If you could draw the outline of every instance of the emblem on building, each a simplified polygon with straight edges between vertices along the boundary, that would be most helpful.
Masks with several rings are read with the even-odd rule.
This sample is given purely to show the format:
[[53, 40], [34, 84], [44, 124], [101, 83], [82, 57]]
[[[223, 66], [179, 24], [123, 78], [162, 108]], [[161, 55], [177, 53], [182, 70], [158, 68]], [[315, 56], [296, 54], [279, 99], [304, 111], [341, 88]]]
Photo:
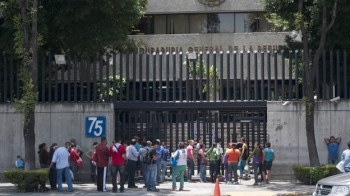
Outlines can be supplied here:
[[211, 7], [217, 6], [224, 2], [226, 0], [197, 0], [201, 3], [207, 5]]

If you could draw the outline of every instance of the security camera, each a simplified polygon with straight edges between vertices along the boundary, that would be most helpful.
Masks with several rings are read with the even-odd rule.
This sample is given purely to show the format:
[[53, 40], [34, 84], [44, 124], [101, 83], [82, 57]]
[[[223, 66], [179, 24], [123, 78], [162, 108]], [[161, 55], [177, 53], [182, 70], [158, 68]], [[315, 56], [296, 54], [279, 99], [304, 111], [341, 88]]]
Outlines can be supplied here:
[[340, 100], [340, 97], [338, 96], [333, 98], [329, 101], [334, 102], [338, 102], [336, 101]]

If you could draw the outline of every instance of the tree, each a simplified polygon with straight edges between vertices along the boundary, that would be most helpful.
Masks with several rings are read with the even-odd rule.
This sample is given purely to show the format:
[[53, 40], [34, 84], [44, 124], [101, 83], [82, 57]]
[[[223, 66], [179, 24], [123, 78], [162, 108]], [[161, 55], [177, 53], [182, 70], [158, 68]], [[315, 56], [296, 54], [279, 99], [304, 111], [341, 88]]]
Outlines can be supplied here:
[[[147, 0], [121, 0], [117, 1], [113, 0], [102, 0], [98, 1], [94, 0], [47, 0], [40, 1], [38, 27], [40, 44], [42, 44], [40, 48], [43, 52], [60, 53], [64, 54], [71, 53], [87, 56], [102, 53], [108, 50], [130, 51], [137, 48], [137, 40], [132, 40], [128, 39], [129, 29], [131, 25], [137, 24], [142, 15], [147, 4]], [[0, 46], [0, 50], [12, 50], [11, 46], [13, 39], [12, 35], [15, 30], [12, 20], [13, 16], [17, 13], [15, 0], [8, 1], [2, 0], [8, 4], [4, 9], [4, 20], [0, 34], [0, 40], [8, 41], [6, 46]]]
[[[26, 169], [31, 169], [35, 168], [35, 108], [38, 98], [38, 43], [41, 47], [42, 51], [49, 51], [53, 53], [75, 53], [81, 55], [92, 55], [110, 50], [132, 50], [136, 45], [136, 41], [128, 39], [129, 30], [130, 25], [137, 23], [143, 12], [148, 0], [121, 0], [117, 1], [113, 0], [105, 0], [101, 1], [89, 0], [56, 0], [40, 1], [40, 6], [38, 0], [0, 0], [0, 41], [5, 41], [0, 46], [0, 51], [6, 52], [10, 54], [15, 54], [21, 61], [21, 69], [19, 75], [22, 84], [22, 98], [15, 100], [16, 109], [24, 114], [24, 125], [23, 130], [25, 145], [25, 165]], [[38, 7], [40, 9], [38, 18]]]
[[[325, 48], [328, 34], [335, 22], [337, 9], [337, 0], [330, 1], [324, 0], [320, 1], [314, 0], [315, 1], [293, 0], [265, 0], [265, 9], [270, 14], [270, 18], [278, 19], [282, 27], [288, 27], [284, 30], [299, 29], [302, 35], [301, 46], [302, 44], [302, 63], [305, 73], [305, 80], [302, 82], [306, 90], [306, 95], [303, 99], [305, 104], [306, 111], [306, 115], [305, 119], [306, 123], [306, 130], [307, 142], [309, 153], [309, 157], [310, 165], [313, 166], [319, 165], [319, 160], [315, 138], [314, 121], [314, 109], [315, 105], [314, 96], [315, 84], [314, 86], [315, 78], [315, 71], [319, 66], [320, 57]], [[310, 49], [316, 52], [313, 57], [308, 54]]]

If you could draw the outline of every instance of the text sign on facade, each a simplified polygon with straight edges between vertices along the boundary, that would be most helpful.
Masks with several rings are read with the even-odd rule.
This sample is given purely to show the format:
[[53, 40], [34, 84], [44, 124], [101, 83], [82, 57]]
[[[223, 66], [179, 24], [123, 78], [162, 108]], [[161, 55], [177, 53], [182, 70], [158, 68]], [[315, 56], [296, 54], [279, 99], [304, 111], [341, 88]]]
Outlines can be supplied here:
[[88, 137], [102, 137], [106, 136], [106, 117], [104, 116], [87, 116], [85, 122], [85, 136]]

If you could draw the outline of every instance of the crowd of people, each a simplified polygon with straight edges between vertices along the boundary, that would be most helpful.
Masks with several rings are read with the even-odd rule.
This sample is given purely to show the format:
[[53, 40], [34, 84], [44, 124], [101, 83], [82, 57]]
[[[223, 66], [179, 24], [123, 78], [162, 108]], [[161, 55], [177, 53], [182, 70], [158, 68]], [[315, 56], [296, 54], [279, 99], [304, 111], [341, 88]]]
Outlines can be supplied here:
[[[142, 178], [147, 191], [158, 192], [157, 186], [161, 183], [165, 182], [170, 157], [176, 160], [176, 164], [171, 166], [172, 189], [181, 191], [184, 190], [185, 176], [187, 177], [187, 182], [193, 182], [193, 176], [195, 173], [195, 166], [197, 165], [200, 182], [207, 183], [207, 166], [209, 170], [209, 174], [208, 178], [210, 182], [214, 183], [219, 175], [224, 176], [226, 183], [239, 184], [238, 179], [244, 179], [248, 176], [246, 164], [252, 164], [254, 171], [254, 177], [255, 181], [254, 185], [258, 185], [258, 176], [260, 173], [262, 183], [268, 183], [271, 178], [271, 170], [274, 153], [269, 142], [263, 147], [256, 143], [253, 150], [249, 155], [249, 149], [243, 136], [238, 143], [228, 143], [226, 149], [221, 147], [222, 141], [219, 139], [208, 148], [206, 148], [200, 137], [196, 142], [192, 139], [187, 142], [179, 142], [175, 150], [170, 153], [165, 142], [162, 142], [158, 139], [151, 141], [140, 141], [139, 136], [134, 136], [132, 140], [124, 142], [120, 139], [113, 140], [111, 145], [108, 145], [107, 137], [102, 137], [100, 143], [94, 142], [89, 150], [85, 155], [89, 157], [90, 161], [91, 175], [91, 181], [97, 185], [97, 191], [107, 192], [106, 183], [109, 175], [111, 178], [113, 192], [124, 192], [124, 188], [132, 189], [139, 188], [135, 182], [135, 178]], [[65, 179], [69, 191], [74, 191], [73, 187], [73, 183], [77, 178], [77, 173], [81, 165], [81, 160], [83, 151], [73, 138], [62, 147], [58, 147], [56, 143], [52, 144], [49, 151], [46, 143], [40, 144], [38, 153], [41, 168], [49, 168], [50, 172], [49, 177], [51, 189], [54, 190], [62, 191], [62, 183]], [[24, 164], [20, 156], [16, 162], [22, 168]], [[180, 182], [178, 189], [176, 183], [178, 178]], [[252, 157], [252, 163], [249, 161]]]

